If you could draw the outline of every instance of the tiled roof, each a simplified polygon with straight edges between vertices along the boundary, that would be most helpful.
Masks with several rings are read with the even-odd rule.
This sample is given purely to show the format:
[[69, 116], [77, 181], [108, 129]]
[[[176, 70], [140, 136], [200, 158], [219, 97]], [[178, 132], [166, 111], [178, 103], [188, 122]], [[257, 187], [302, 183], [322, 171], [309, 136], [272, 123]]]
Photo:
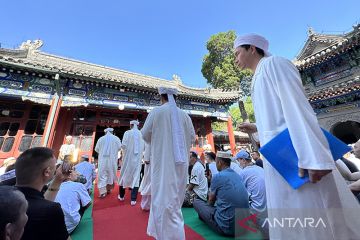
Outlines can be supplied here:
[[302, 50], [294, 61], [294, 64], [301, 70], [310, 67], [319, 63], [335, 55], [346, 51], [356, 45], [360, 45], [360, 23], [359, 25], [354, 26], [352, 31], [348, 33], [340, 35], [326, 34], [322, 34], [314, 33], [311, 29], [309, 32], [309, 37]]
[[39, 71], [58, 73], [69, 78], [90, 80], [112, 84], [119, 84], [139, 88], [156, 91], [159, 86], [176, 87], [182, 95], [216, 101], [227, 102], [236, 101], [239, 97], [240, 91], [227, 91], [219, 89], [205, 88], [194, 88], [184, 85], [178, 77], [174, 75], [173, 80], [167, 80], [113, 68], [58, 56], [50, 54], [40, 51], [40, 48], [43, 44], [41, 40], [37, 40], [33, 42], [29, 41], [23, 43], [18, 50], [6, 49], [0, 48], [0, 64], [23, 68], [32, 69]]

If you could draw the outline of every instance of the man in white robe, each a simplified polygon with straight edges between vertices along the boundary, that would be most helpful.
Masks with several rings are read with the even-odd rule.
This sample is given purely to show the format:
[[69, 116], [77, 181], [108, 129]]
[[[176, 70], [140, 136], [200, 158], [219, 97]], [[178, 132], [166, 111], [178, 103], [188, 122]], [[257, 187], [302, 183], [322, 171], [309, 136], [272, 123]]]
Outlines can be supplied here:
[[177, 239], [181, 240], [185, 239], [184, 224], [181, 208], [184, 199], [187, 181], [188, 161], [188, 155], [192, 143], [195, 139], [195, 133], [191, 119], [187, 114], [176, 106], [174, 95], [177, 95], [177, 90], [172, 88], [161, 88], [158, 89], [161, 96], [161, 106], [153, 109], [149, 114], [145, 122], [142, 132], [144, 140], [150, 144], [151, 160], [151, 202], [150, 213], [147, 230], [147, 234], [158, 240], [168, 239]]
[[145, 149], [144, 156], [143, 160], [145, 165], [144, 170], [144, 175], [142, 179], [141, 184], [139, 188], [139, 192], [140, 192], [142, 196], [141, 203], [141, 209], [144, 211], [148, 211], [150, 210], [151, 196], [151, 174], [150, 155], [150, 145], [146, 143], [145, 144]]
[[121, 148], [121, 140], [117, 136], [113, 135], [113, 128], [108, 128], [104, 130], [106, 134], [104, 136], [100, 137], [96, 144], [95, 150], [98, 154], [98, 186], [100, 195], [99, 198], [104, 198], [111, 190], [114, 186], [114, 182], [116, 181], [117, 177], [116, 173], [117, 171], [117, 167], [118, 153]]
[[140, 174], [143, 154], [144, 148], [144, 141], [142, 138], [142, 134], [138, 128], [139, 122], [135, 120], [130, 122], [131, 129], [125, 132], [123, 137], [122, 146], [123, 155], [122, 164], [119, 181], [119, 193], [118, 198], [120, 201], [124, 201], [125, 191], [126, 187], [131, 189], [131, 204], [133, 207], [136, 203], [137, 195], [140, 182]]
[[321, 225], [315, 228], [297, 226], [293, 228], [288, 227], [269, 227], [271, 239], [360, 239], [360, 212], [359, 205], [352, 193], [348, 189], [344, 180], [336, 169], [335, 164], [329, 149], [328, 143], [318, 124], [316, 116], [306, 97], [298, 70], [289, 60], [279, 57], [270, 56], [268, 49], [268, 41], [261, 36], [254, 34], [248, 34], [237, 38], [234, 43], [235, 53], [235, 63], [242, 69], [251, 69], [254, 73], [252, 81], [252, 98], [256, 120], [256, 126], [249, 123], [243, 123], [240, 130], [249, 133], [258, 131], [261, 145], [264, 145], [282, 131], [288, 128], [293, 145], [299, 159], [299, 176], [303, 176], [306, 171], [312, 183], [308, 183], [295, 191], [272, 166], [265, 158], [264, 163], [267, 203], [270, 222], [275, 218], [293, 217], [292, 212], [303, 222], [304, 218], [314, 216], [315, 221], [320, 220], [315, 216], [321, 216], [326, 225], [326, 229]]
[[63, 160], [64, 162], [64, 157], [68, 155], [71, 155], [72, 158], [75, 150], [75, 145], [71, 143], [72, 141], [72, 136], [68, 135], [70, 136], [66, 136], [65, 141], [65, 142], [61, 147], [59, 151], [59, 159], [58, 163], [62, 163]]

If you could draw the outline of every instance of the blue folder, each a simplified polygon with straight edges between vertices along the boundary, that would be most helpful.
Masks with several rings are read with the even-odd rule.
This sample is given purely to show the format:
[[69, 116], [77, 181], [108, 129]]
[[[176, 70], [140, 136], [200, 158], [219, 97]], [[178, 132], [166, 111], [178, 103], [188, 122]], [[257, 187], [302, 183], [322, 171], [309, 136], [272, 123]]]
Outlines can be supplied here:
[[[298, 158], [290, 137], [288, 129], [285, 129], [265, 145], [259, 149], [262, 154], [271, 164], [282, 176], [291, 186], [292, 188], [297, 189], [309, 181], [308, 175], [301, 179], [298, 175]], [[351, 151], [351, 147], [350, 147], [327, 131], [322, 129], [326, 138], [327, 138], [332, 155], [335, 161], [342, 157], [347, 152]]]

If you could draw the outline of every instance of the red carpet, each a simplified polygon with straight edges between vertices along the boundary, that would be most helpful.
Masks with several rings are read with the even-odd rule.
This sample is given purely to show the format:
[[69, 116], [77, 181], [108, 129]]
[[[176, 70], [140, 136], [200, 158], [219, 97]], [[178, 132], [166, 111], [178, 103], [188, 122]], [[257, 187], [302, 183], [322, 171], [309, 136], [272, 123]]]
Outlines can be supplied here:
[[[139, 195], [136, 206], [130, 206], [130, 193], [126, 190], [125, 201], [121, 203], [117, 198], [118, 190], [118, 186], [116, 186], [112, 193], [104, 199], [98, 199], [99, 194], [96, 185], [95, 187], [94, 203], [93, 212], [93, 220], [94, 224], [93, 228], [94, 234], [94, 240], [107, 240], [130, 239], [135, 240], [154, 239], [146, 235], [148, 217], [149, 213], [147, 212], [143, 212], [140, 208], [141, 196]], [[185, 226], [186, 239], [195, 240], [202, 240], [203, 238], [189, 227]]]

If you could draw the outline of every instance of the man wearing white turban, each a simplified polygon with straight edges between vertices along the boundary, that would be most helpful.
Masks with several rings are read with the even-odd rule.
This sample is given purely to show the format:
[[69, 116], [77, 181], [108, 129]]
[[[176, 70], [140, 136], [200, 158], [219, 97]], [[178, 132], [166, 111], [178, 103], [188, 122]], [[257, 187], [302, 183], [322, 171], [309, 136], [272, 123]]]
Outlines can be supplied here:
[[131, 204], [133, 207], [136, 203], [137, 195], [140, 182], [140, 174], [143, 154], [144, 148], [144, 141], [142, 138], [142, 134], [138, 128], [139, 122], [133, 119], [130, 123], [131, 129], [125, 132], [122, 143], [123, 158], [119, 181], [119, 193], [118, 198], [120, 201], [124, 201], [125, 192], [125, 188], [131, 188]]
[[242, 69], [251, 69], [254, 73], [252, 81], [251, 93], [257, 124], [244, 123], [240, 127], [243, 132], [251, 133], [258, 132], [261, 145], [264, 145], [285, 129], [288, 128], [293, 145], [298, 157], [299, 176], [304, 176], [304, 172], [308, 174], [311, 182], [296, 190], [292, 188], [272, 166], [265, 158], [264, 165], [268, 214], [270, 221], [293, 217], [301, 220], [312, 217], [318, 221], [320, 216], [325, 225], [311, 228], [298, 225], [290, 227], [273, 227], [269, 224], [270, 239], [360, 239], [359, 217], [360, 213], [359, 205], [336, 168], [326, 139], [320, 128], [315, 114], [305, 95], [299, 72], [292, 62], [284, 58], [271, 56], [268, 50], [268, 42], [264, 37], [254, 34], [240, 36], [234, 41], [235, 55], [235, 63]]
[[59, 157], [58, 157], [60, 161], [63, 161], [65, 156], [68, 155], [73, 155], [75, 150], [75, 145], [71, 143], [72, 141], [72, 136], [68, 135], [70, 136], [66, 136], [65, 141], [65, 142], [61, 147], [59, 151]]
[[195, 139], [195, 133], [191, 119], [187, 114], [176, 106], [175, 97], [177, 90], [173, 88], [167, 88], [159, 87], [159, 93], [161, 96], [161, 106], [153, 109], [149, 114], [144, 124], [142, 132], [144, 140], [150, 145], [151, 177], [151, 197], [150, 214], [148, 222], [147, 234], [159, 240], [168, 239], [177, 239], [181, 240], [185, 239], [184, 224], [181, 208], [184, 199], [187, 181], [188, 161], [188, 154], [192, 143]]
[[121, 148], [121, 140], [117, 136], [113, 135], [113, 128], [108, 128], [104, 130], [106, 134], [104, 136], [100, 137], [96, 144], [95, 150], [98, 154], [98, 185], [100, 196], [98, 197], [103, 198], [113, 189], [117, 176], [116, 177], [117, 167], [118, 153]]

